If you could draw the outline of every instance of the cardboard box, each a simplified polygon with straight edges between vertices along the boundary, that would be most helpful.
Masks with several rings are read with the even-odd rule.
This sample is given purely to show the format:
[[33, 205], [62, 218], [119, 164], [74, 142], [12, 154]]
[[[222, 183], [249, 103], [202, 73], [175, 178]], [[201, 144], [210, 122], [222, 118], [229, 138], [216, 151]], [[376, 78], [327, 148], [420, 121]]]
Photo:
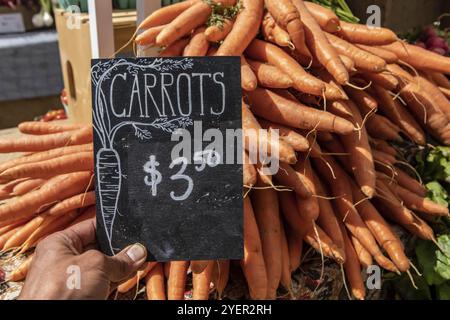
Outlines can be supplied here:
[[[91, 80], [90, 74], [91, 62], [91, 46], [90, 41], [89, 18], [88, 14], [82, 13], [79, 17], [79, 27], [73, 28], [73, 22], [75, 17], [72, 14], [60, 9], [55, 9], [55, 16], [56, 26], [59, 36], [59, 48], [63, 73], [64, 85], [68, 93], [69, 117], [73, 122], [88, 124], [92, 122]], [[115, 47], [119, 48], [131, 38], [136, 28], [136, 11], [125, 10], [113, 12], [113, 19], [115, 43]], [[131, 44], [122, 53], [126, 52], [130, 53], [133, 51]]]

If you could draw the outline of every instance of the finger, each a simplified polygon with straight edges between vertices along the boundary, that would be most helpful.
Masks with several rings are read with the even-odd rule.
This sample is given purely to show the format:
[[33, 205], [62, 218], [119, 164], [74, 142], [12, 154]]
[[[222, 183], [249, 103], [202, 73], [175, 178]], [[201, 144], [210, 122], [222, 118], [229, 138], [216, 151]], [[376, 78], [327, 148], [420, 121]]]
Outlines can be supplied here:
[[61, 237], [65, 242], [66, 245], [70, 247], [74, 250], [76, 254], [80, 254], [85, 251], [84, 248], [96, 243], [96, 234], [95, 219], [90, 219], [77, 224], [72, 226], [60, 232]]
[[119, 253], [113, 257], [107, 257], [106, 264], [106, 272], [111, 282], [120, 282], [128, 278], [139, 270], [141, 266], [145, 263], [147, 255], [147, 250], [142, 244], [136, 244], [126, 248]]

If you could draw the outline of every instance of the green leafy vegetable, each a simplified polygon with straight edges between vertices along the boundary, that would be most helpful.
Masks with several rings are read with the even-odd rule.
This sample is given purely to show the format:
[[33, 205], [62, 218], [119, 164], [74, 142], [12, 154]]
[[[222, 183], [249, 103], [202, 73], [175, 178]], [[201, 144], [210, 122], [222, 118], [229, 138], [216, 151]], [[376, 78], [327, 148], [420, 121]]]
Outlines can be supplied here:
[[416, 247], [416, 255], [419, 263], [422, 268], [423, 272], [424, 279], [425, 279], [428, 285], [439, 285], [447, 281], [436, 271], [437, 263], [437, 256], [436, 251], [440, 250], [431, 242], [420, 240]]
[[203, 0], [207, 3], [212, 7], [212, 13], [207, 23], [208, 26], [218, 25], [222, 29], [225, 20], [233, 20], [238, 14], [242, 8], [242, 4], [239, 0], [236, 5], [231, 7], [225, 7], [220, 4], [215, 3], [210, 0]]
[[355, 16], [354, 15], [349, 7], [345, 1], [346, 0], [312, 0], [312, 2], [313, 2], [329, 9], [330, 9], [335, 12], [338, 17], [343, 21], [351, 23], [357, 23], [361, 20]]
[[442, 250], [442, 251], [438, 250], [436, 256], [437, 254], [436, 261], [436, 265], [435, 269], [438, 274], [444, 279], [446, 280], [450, 280], [450, 237], [449, 233], [441, 236], [440, 235], [437, 239], [439, 245]]
[[437, 203], [446, 207], [448, 207], [448, 203], [449, 199], [448, 197], [448, 193], [440, 183], [436, 181], [432, 181], [434, 182], [430, 182], [425, 185], [428, 191], [428, 198]]
[[450, 147], [444, 147], [440, 146], [433, 149], [427, 154], [420, 153], [416, 155], [416, 160], [418, 164], [418, 170], [420, 174], [425, 181], [432, 181], [437, 180], [444, 181], [450, 184]]
[[438, 285], [437, 292], [439, 300], [450, 300], [450, 284], [448, 283], [446, 283], [439, 286]]

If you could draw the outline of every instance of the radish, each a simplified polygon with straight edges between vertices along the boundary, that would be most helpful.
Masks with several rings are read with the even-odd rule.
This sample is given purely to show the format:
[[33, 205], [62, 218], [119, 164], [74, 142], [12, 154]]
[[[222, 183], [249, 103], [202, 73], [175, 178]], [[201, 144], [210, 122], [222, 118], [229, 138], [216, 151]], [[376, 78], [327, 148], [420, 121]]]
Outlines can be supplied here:
[[443, 38], [439, 37], [432, 37], [434, 38], [429, 38], [426, 43], [427, 47], [430, 48], [440, 48], [445, 49], [446, 42]]

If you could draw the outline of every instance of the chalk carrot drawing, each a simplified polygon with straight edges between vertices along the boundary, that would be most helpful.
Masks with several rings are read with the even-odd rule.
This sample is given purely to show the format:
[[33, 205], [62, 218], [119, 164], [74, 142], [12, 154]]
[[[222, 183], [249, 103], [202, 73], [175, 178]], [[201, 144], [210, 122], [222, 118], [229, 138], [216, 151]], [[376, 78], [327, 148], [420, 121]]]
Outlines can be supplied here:
[[[119, 68], [124, 68], [129, 74], [135, 74], [140, 71], [151, 70], [155, 72], [164, 72], [193, 69], [193, 59], [186, 58], [179, 60], [155, 58], [156, 59], [140, 59], [138, 64], [125, 59], [105, 60], [100, 60], [92, 66], [91, 72], [93, 88], [94, 103], [93, 114], [93, 128], [101, 144], [96, 154], [96, 164], [97, 194], [99, 198], [99, 205], [108, 242], [112, 255], [116, 252], [112, 244], [112, 237], [115, 217], [118, 211], [118, 204], [123, 176], [118, 152], [115, 149], [114, 141], [117, 133], [121, 128], [132, 126], [136, 137], [141, 140], [150, 140], [152, 136], [149, 129], [161, 130], [168, 133], [172, 133], [178, 129], [185, 128], [192, 125], [192, 119], [188, 117], [179, 117], [174, 119], [162, 118], [156, 118], [150, 122], [122, 121], [115, 119], [102, 87], [106, 81], [111, 79], [111, 73]], [[113, 126], [114, 122], [119, 122]]]

